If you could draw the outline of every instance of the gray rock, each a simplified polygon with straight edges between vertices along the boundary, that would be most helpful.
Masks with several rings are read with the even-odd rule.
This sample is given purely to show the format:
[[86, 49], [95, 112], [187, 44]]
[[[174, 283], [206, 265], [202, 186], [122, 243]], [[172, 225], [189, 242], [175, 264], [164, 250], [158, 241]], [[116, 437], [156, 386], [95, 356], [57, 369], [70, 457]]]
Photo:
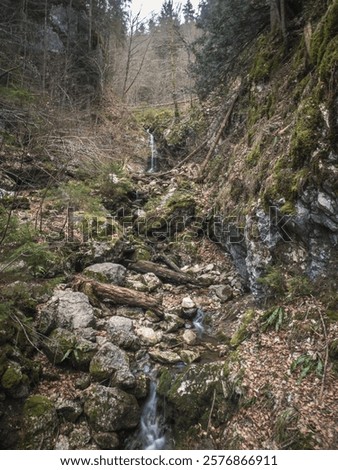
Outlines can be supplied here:
[[96, 443], [100, 448], [101, 449], [111, 450], [112, 449], [118, 449], [119, 447], [119, 439], [118, 435], [114, 432], [94, 432], [93, 434], [93, 438]]
[[195, 332], [189, 329], [190, 330], [185, 330], [183, 334], [183, 340], [186, 344], [191, 345], [195, 345], [197, 341], [197, 336]]
[[145, 327], [138, 327], [136, 331], [140, 339], [142, 344], [150, 346], [159, 343], [162, 339], [163, 333], [160, 331], [155, 331], [151, 328]]
[[91, 434], [90, 429], [87, 423], [83, 422], [76, 426], [74, 430], [70, 433], [69, 438], [69, 448], [72, 450], [76, 450], [87, 449], [89, 444], [91, 440]]
[[199, 360], [200, 360], [201, 356], [199, 351], [183, 350], [181, 351], [180, 352], [180, 356], [183, 362], [187, 364], [190, 364]]
[[227, 285], [213, 285], [215, 286], [210, 286], [209, 289], [214, 292], [216, 296], [220, 299], [221, 302], [225, 302], [232, 299], [234, 295], [233, 296], [233, 291], [231, 287]]
[[135, 397], [123, 391], [116, 388], [105, 387], [101, 385], [93, 385], [88, 391], [85, 399], [84, 410], [89, 422], [90, 427], [97, 432], [115, 432], [121, 430], [134, 428], [138, 425], [140, 416], [140, 410]]
[[95, 321], [94, 310], [89, 301], [88, 297], [84, 294], [80, 292], [74, 292], [70, 289], [60, 290], [61, 289], [56, 289], [51, 299], [40, 309], [39, 316], [39, 329], [42, 333], [47, 334], [55, 328], [64, 328], [73, 331], [78, 331], [95, 326]]
[[70, 362], [75, 368], [82, 370], [88, 370], [89, 363], [94, 356], [97, 350], [97, 345], [63, 328], [56, 328], [50, 335], [48, 339], [43, 344], [43, 349], [50, 362], [57, 365], [65, 362], [66, 364]]
[[143, 279], [147, 287], [149, 292], [152, 292], [162, 286], [162, 283], [158, 277], [153, 273], [147, 273], [143, 275]]
[[22, 443], [20, 448], [28, 450], [33, 449], [35, 450], [40, 448], [42, 441], [44, 450], [50, 450], [54, 448], [54, 439], [55, 439], [59, 423], [55, 407], [50, 399], [44, 396], [38, 395], [31, 395], [25, 402], [23, 410]]
[[185, 323], [184, 320], [177, 315], [173, 314], [165, 313], [164, 315], [164, 319], [167, 323], [166, 333], [170, 333], [175, 332], [177, 331], [184, 326]]
[[189, 297], [184, 297], [181, 303], [181, 307], [184, 309], [192, 309], [196, 307], [196, 305], [194, 301]]
[[69, 440], [67, 436], [61, 435], [59, 435], [56, 441], [54, 449], [57, 450], [69, 450], [70, 448]]
[[135, 378], [129, 368], [129, 360], [127, 354], [122, 350], [116, 346], [110, 343], [105, 343], [99, 350], [92, 360], [89, 368], [90, 374], [93, 380], [99, 382], [109, 380], [110, 384], [120, 386], [123, 388], [130, 388], [136, 385]]
[[98, 263], [87, 267], [84, 271], [85, 274], [101, 282], [105, 282], [112, 283], [119, 286], [123, 286], [125, 283], [126, 275], [127, 271], [125, 267], [119, 264], [111, 263], [108, 262], [104, 263]]
[[176, 353], [172, 351], [164, 351], [156, 349], [152, 350], [150, 350], [149, 353], [150, 357], [156, 361], [165, 364], [174, 364], [180, 362], [181, 360], [180, 356]]
[[72, 400], [63, 398], [60, 398], [56, 401], [55, 406], [56, 410], [58, 414], [64, 418], [65, 420], [73, 423], [79, 418], [83, 411], [81, 404], [77, 401]]
[[134, 333], [133, 321], [129, 318], [127, 318], [120, 316], [114, 316], [107, 321], [106, 328], [110, 341], [116, 345], [124, 349], [129, 349], [134, 351], [138, 350], [140, 346], [140, 342], [138, 337]]

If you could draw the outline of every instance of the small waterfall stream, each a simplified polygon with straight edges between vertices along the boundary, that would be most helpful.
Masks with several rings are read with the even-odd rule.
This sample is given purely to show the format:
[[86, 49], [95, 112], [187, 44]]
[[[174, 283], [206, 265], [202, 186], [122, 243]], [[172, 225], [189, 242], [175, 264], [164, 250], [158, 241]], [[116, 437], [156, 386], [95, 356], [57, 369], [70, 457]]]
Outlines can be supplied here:
[[198, 309], [196, 315], [193, 320], [193, 325], [197, 333], [197, 335], [200, 339], [201, 338], [205, 330], [203, 322], [204, 322], [205, 314], [203, 310], [202, 309]]
[[158, 161], [158, 154], [156, 144], [154, 137], [154, 135], [147, 128], [147, 132], [149, 136], [149, 144], [151, 152], [150, 160], [149, 164], [148, 173], [153, 173], [157, 171]]
[[156, 381], [152, 379], [150, 386], [150, 392], [149, 397], [144, 406], [141, 418], [141, 429], [140, 431], [142, 444], [144, 450], [160, 450], [165, 448], [166, 443], [165, 430], [161, 417], [158, 412], [157, 405], [157, 400]]

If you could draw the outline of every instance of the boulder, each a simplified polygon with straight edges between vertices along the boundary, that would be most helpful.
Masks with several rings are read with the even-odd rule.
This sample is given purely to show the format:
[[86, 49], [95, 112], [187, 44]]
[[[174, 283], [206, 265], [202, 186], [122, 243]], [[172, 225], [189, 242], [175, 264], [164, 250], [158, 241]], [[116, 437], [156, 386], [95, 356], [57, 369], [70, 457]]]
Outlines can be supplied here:
[[152, 292], [162, 286], [162, 283], [158, 277], [153, 273], [147, 273], [143, 275], [143, 279], [147, 287], [149, 292]]
[[25, 402], [23, 409], [22, 443], [20, 448], [27, 450], [36, 450], [40, 448], [43, 442], [43, 449], [50, 450], [54, 448], [54, 440], [56, 436], [59, 423], [55, 407], [50, 399], [41, 395], [32, 395]]
[[180, 356], [176, 353], [172, 351], [164, 351], [156, 349], [149, 351], [149, 354], [152, 359], [158, 362], [165, 364], [174, 364], [180, 362], [181, 362], [181, 360]]
[[191, 330], [185, 330], [183, 334], [183, 341], [188, 345], [195, 345], [197, 341], [197, 336], [195, 332]]
[[109, 381], [110, 384], [122, 387], [123, 388], [130, 388], [136, 385], [136, 380], [129, 368], [129, 360], [127, 354], [118, 347], [110, 343], [104, 343], [97, 353], [91, 361], [89, 369], [92, 379], [98, 382]]
[[201, 356], [199, 351], [183, 350], [181, 351], [180, 352], [180, 356], [183, 362], [187, 364], [190, 364], [199, 360], [200, 360]]
[[116, 285], [121, 286], [125, 285], [126, 275], [127, 271], [125, 267], [119, 264], [111, 263], [108, 262], [104, 263], [99, 263], [89, 266], [84, 270], [84, 274], [100, 282], [107, 283], [112, 283]]
[[112, 343], [124, 349], [129, 349], [134, 351], [138, 350], [140, 346], [140, 342], [138, 337], [134, 333], [133, 321], [131, 319], [120, 316], [115, 316], [110, 318], [107, 322], [106, 326], [106, 330], [108, 334], [108, 337]]
[[105, 387], [101, 385], [92, 385], [86, 395], [84, 407], [84, 412], [88, 419], [89, 424], [92, 429], [98, 433], [109, 433], [134, 428], [138, 425], [140, 416], [140, 410], [137, 401], [135, 397], [117, 388]]
[[81, 404], [77, 401], [64, 398], [60, 398], [56, 401], [55, 406], [56, 410], [59, 416], [62, 416], [65, 420], [73, 423], [79, 418], [83, 411], [82, 408]]
[[56, 288], [52, 297], [40, 310], [39, 314], [38, 329], [41, 333], [46, 334], [50, 333], [54, 328], [63, 328], [72, 331], [80, 331], [84, 329], [94, 327], [95, 323], [94, 309], [91, 305], [87, 296], [80, 292], [74, 292], [70, 289], [61, 290]]
[[82, 370], [88, 370], [89, 363], [94, 356], [97, 350], [97, 344], [91, 342], [63, 328], [56, 328], [50, 335], [48, 339], [43, 342], [43, 349], [47, 357], [52, 364], [71, 363], [74, 368]]
[[141, 327], [136, 330], [136, 332], [140, 339], [142, 344], [150, 346], [154, 345], [158, 343], [162, 340], [163, 333], [160, 331], [155, 331], [151, 328], [147, 327]]
[[102, 449], [110, 450], [111, 449], [118, 449], [119, 447], [119, 439], [118, 435], [114, 432], [94, 432], [93, 434], [93, 438], [96, 444]]

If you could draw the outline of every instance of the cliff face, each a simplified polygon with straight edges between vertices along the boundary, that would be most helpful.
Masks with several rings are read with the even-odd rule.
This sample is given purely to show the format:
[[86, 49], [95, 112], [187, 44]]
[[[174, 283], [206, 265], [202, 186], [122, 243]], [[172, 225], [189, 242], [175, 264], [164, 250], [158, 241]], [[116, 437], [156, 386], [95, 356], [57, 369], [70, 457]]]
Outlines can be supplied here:
[[[268, 289], [259, 280], [275, 266], [282, 265], [315, 279], [334, 276], [336, 271], [338, 222], [337, 179], [338, 145], [337, 136], [337, 22], [338, 2], [332, 2], [321, 18], [315, 17], [315, 10], [306, 9], [290, 23], [287, 43], [271, 32], [263, 33], [247, 54], [254, 59], [248, 62], [247, 74], [242, 74], [229, 81], [228, 102], [232, 99], [235, 80], [241, 80], [241, 93], [232, 116], [232, 121], [223, 134], [223, 143], [217, 148], [218, 156], [210, 163], [208, 179], [217, 189], [215, 211], [226, 224], [216, 224], [215, 236], [232, 255], [238, 269], [257, 298], [265, 298]], [[234, 232], [238, 232], [236, 240], [231, 238], [230, 226]]]

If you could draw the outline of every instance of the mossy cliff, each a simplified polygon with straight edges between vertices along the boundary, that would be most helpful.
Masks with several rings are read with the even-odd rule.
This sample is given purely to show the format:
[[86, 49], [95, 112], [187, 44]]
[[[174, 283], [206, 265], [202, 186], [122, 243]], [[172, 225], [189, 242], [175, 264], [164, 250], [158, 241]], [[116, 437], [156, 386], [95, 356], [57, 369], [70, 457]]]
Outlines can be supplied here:
[[[249, 74], [241, 76], [242, 91], [235, 108], [232, 120], [224, 133], [223, 140], [205, 172], [206, 186], [213, 185], [215, 213], [225, 221], [231, 216], [242, 238], [237, 247], [233, 244], [227, 230], [216, 228], [216, 237], [232, 255], [238, 268], [257, 298], [267, 295], [257, 281], [270, 267], [281, 260], [313, 279], [335, 273], [335, 242], [338, 230], [337, 201], [338, 150], [337, 131], [337, 69], [338, 65], [337, 46], [338, 2], [334, 0], [327, 7], [321, 2], [312, 2], [288, 24], [288, 42], [277, 32], [265, 31], [244, 55], [243, 60]], [[229, 102], [233, 87], [240, 77], [234, 76], [229, 79]], [[301, 261], [295, 252], [300, 250], [306, 253]]]

